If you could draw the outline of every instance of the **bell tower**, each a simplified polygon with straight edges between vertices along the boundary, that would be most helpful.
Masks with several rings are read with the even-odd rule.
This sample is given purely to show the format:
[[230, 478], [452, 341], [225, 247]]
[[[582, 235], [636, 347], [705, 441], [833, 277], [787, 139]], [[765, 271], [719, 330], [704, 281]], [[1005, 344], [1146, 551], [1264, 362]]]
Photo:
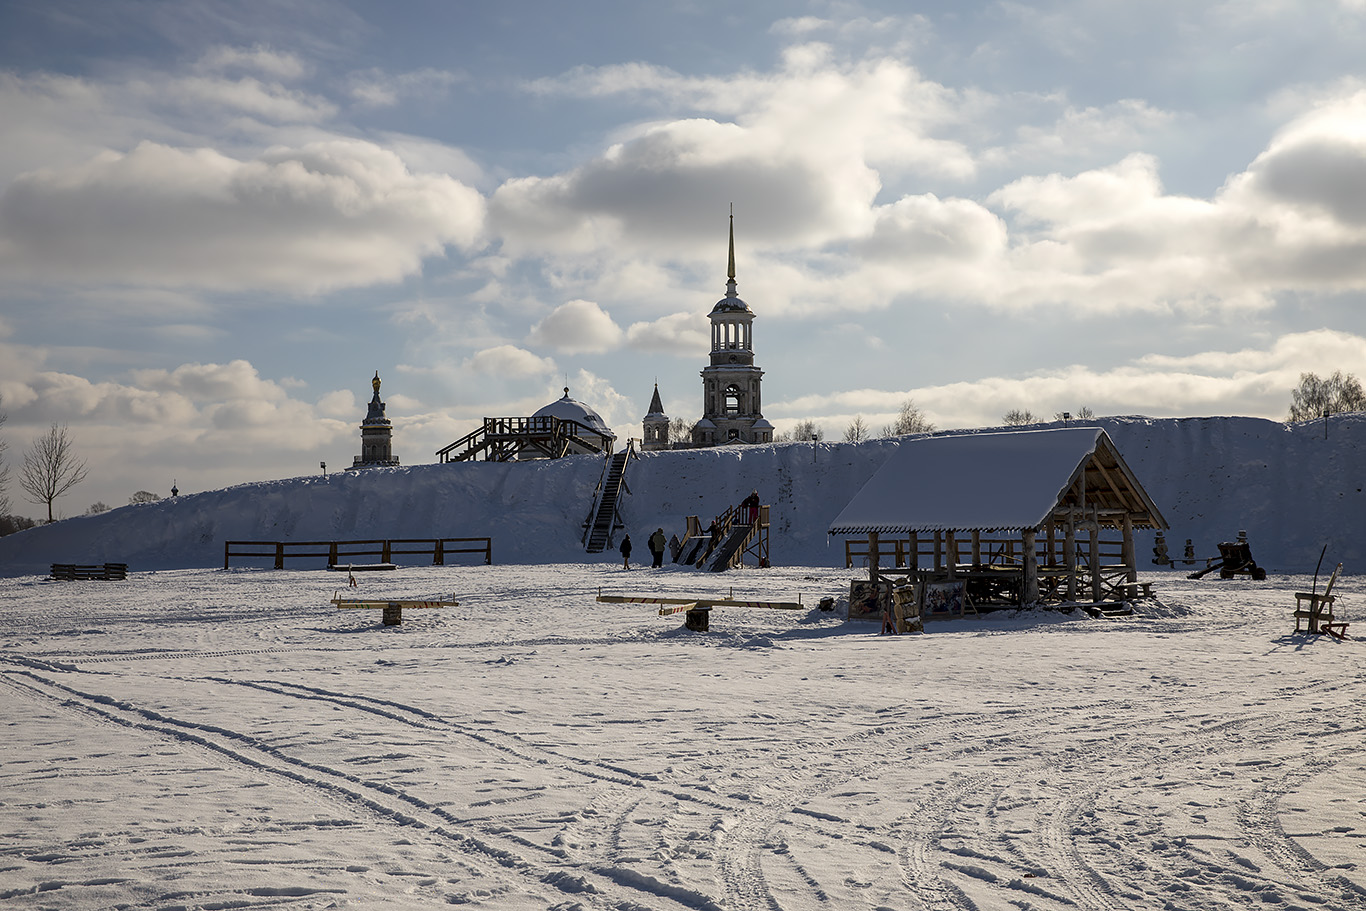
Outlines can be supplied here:
[[710, 364], [700, 372], [703, 382], [703, 417], [693, 429], [693, 444], [699, 446], [710, 446], [734, 442], [765, 443], [772, 441], [773, 427], [761, 414], [761, 383], [763, 371], [754, 365], [752, 323], [756, 315], [737, 294], [733, 211], [730, 218], [726, 296], [716, 303], [709, 315], [711, 326]]

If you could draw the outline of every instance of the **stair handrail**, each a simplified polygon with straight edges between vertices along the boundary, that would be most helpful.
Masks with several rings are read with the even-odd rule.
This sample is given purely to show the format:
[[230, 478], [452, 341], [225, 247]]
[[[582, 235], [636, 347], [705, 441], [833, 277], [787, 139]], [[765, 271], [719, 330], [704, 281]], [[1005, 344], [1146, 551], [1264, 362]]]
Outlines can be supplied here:
[[600, 493], [603, 489], [612, 457], [612, 453], [604, 453], [603, 465], [598, 481], [590, 501], [590, 508], [587, 516], [584, 521], [584, 530], [581, 540], [581, 545], [586, 546], [591, 532], [595, 525], [598, 510]]

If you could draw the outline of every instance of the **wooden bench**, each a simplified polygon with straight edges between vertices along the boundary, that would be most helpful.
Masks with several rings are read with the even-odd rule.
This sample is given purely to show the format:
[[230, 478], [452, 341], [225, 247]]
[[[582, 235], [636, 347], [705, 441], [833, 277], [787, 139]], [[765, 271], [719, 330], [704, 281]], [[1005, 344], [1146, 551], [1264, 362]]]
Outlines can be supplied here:
[[1151, 589], [1152, 582], [1141, 582], [1127, 583], [1120, 585], [1124, 596], [1127, 600], [1148, 599], [1153, 597]]
[[1294, 613], [1296, 621], [1296, 632], [1325, 633], [1344, 640], [1348, 623], [1335, 620], [1333, 612], [1335, 598], [1332, 591], [1342, 565], [1340, 562], [1335, 568], [1323, 592], [1295, 592], [1296, 606]]
[[345, 599], [335, 595], [331, 602], [340, 609], [359, 608], [382, 609], [382, 623], [387, 626], [402, 624], [402, 609], [407, 608], [438, 608], [459, 606], [456, 600], [429, 600], [407, 599], [392, 600], [372, 599]]
[[64, 581], [124, 581], [127, 577], [127, 563], [106, 563], [98, 565], [51, 563], [50, 575], [52, 579]]

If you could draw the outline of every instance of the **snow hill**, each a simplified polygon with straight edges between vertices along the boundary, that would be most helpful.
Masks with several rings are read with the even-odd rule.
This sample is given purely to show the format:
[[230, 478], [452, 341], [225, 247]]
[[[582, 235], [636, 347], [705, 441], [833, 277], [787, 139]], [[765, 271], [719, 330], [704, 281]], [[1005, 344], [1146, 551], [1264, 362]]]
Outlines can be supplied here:
[[[125, 562], [134, 570], [221, 566], [226, 540], [311, 541], [390, 538], [491, 537], [496, 564], [617, 561], [617, 554], [587, 555], [580, 540], [605, 463], [600, 457], [576, 456], [551, 462], [433, 464], [252, 483], [69, 519], [0, 539], [0, 575], [45, 573], [51, 562]], [[1346, 414], [1324, 421], [1294, 424], [1239, 417], [1159, 419], [1116, 417], [1089, 422], [1103, 427], [1170, 523], [1169, 550], [1177, 557], [1189, 537], [1199, 558], [1218, 555], [1217, 545], [1246, 530], [1256, 562], [1275, 572], [1312, 572], [1322, 547], [1350, 573], [1365, 568], [1366, 414]], [[842, 539], [828, 540], [824, 530], [891, 452], [915, 436], [860, 443], [778, 444], [641, 454], [628, 468], [621, 510], [639, 555], [645, 554], [645, 539], [657, 526], [681, 536], [687, 515], [707, 521], [755, 489], [772, 509], [771, 557], [775, 565], [841, 566]], [[1140, 565], [1147, 565], [1153, 535], [1139, 536]], [[1004, 476], [989, 481], [1008, 486], [1013, 480]]]

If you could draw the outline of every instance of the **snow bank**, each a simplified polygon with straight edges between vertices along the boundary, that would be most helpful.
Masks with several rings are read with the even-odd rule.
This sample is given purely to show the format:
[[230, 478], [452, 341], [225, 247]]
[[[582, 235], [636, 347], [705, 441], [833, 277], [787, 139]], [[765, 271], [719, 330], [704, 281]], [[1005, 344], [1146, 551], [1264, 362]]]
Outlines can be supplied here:
[[[591, 455], [546, 462], [432, 464], [247, 484], [63, 521], [0, 539], [0, 574], [44, 573], [51, 562], [127, 562], [134, 570], [220, 566], [226, 540], [313, 541], [383, 538], [491, 536], [496, 563], [560, 563], [600, 559], [585, 554], [580, 540], [605, 461]], [[1360, 533], [1366, 509], [1365, 414], [1333, 417], [1325, 440], [1323, 422], [1289, 425], [1255, 418], [1098, 419], [1172, 526], [1167, 539], [1175, 556], [1190, 537], [1200, 558], [1217, 555], [1217, 544], [1247, 530], [1256, 562], [1274, 571], [1312, 571], [1323, 545], [1351, 571], [1366, 565], [1366, 546]], [[838, 566], [844, 558], [840, 539], [828, 541], [824, 530], [894, 450], [916, 437], [855, 443], [778, 444], [643, 454], [629, 468], [621, 512], [641, 556], [647, 537], [657, 526], [681, 535], [687, 515], [709, 520], [755, 489], [772, 509], [771, 555], [774, 565]], [[1147, 562], [1153, 535], [1139, 535], [1140, 562]]]

